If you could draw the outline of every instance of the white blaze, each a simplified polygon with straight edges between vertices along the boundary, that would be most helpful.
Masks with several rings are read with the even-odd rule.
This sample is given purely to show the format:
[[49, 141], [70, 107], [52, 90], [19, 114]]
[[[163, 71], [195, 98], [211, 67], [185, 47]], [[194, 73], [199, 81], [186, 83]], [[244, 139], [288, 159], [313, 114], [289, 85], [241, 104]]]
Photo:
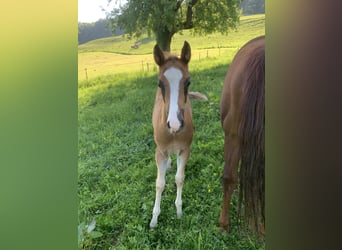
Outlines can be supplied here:
[[182, 79], [182, 73], [179, 69], [172, 67], [164, 72], [164, 76], [165, 76], [169, 83], [170, 89], [170, 104], [167, 122], [169, 122], [170, 128], [172, 132], [174, 132], [178, 131], [181, 125], [177, 115], [179, 109], [178, 108], [179, 87], [180, 80]]

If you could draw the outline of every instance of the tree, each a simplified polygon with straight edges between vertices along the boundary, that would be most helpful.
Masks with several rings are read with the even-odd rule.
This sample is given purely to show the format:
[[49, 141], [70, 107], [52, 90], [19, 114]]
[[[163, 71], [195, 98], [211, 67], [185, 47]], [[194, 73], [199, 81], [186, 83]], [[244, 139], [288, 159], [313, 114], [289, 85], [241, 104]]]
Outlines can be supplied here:
[[119, 28], [124, 29], [127, 34], [131, 37], [138, 37], [147, 31], [150, 36], [152, 32], [156, 37], [157, 43], [163, 50], [170, 51], [170, 46], [172, 38], [174, 34], [190, 28], [194, 34], [209, 34], [217, 31], [227, 35], [228, 29], [235, 29], [239, 20], [240, 12], [238, 7], [242, 0], [150, 0], [127, 0], [126, 4], [112, 10], [108, 17], [111, 21], [113, 29]]

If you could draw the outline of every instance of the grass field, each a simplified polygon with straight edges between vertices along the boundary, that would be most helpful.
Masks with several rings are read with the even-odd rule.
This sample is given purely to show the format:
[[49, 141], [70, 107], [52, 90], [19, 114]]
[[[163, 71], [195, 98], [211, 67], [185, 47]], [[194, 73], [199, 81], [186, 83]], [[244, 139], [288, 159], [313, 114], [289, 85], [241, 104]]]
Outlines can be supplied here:
[[[265, 245], [244, 230], [239, 230], [236, 215], [237, 195], [233, 194], [231, 217], [232, 231], [229, 235], [218, 232], [218, 219], [221, 207], [222, 196], [221, 177], [223, 165], [223, 135], [219, 118], [219, 103], [222, 84], [229, 65], [237, 49], [252, 37], [264, 34], [264, 15], [243, 18], [238, 33], [233, 33], [221, 41], [230, 40], [224, 47], [232, 49], [227, 55], [222, 54], [197, 60], [196, 53], [213, 46], [215, 40], [202, 37], [191, 37], [186, 34], [175, 36], [173, 51], [179, 50], [184, 40], [188, 40], [193, 48], [193, 58], [190, 64], [191, 84], [190, 91], [199, 91], [207, 95], [209, 102], [192, 102], [195, 131], [191, 155], [186, 167], [183, 194], [183, 215], [181, 219], [177, 218], [174, 203], [176, 196], [176, 189], [174, 180], [175, 170], [175, 158], [173, 158], [172, 169], [167, 173], [165, 190], [162, 197], [161, 210], [157, 229], [149, 229], [155, 195], [156, 166], [154, 160], [154, 146], [151, 118], [157, 82], [157, 78], [151, 61], [151, 70], [142, 72], [140, 62], [134, 72], [129, 74], [122, 73], [120, 67], [112, 67], [111, 61], [128, 62], [150, 57], [154, 41], [149, 41], [141, 47], [142, 54], [137, 54], [138, 50], [125, 52], [125, 47], [132, 43], [121, 37], [114, 39], [121, 39], [109, 53], [105, 52], [107, 44], [106, 39], [97, 40], [79, 47], [79, 56], [81, 67], [79, 74], [84, 74], [84, 67], [94, 64], [105, 69], [99, 73], [88, 76], [88, 80], [79, 76], [79, 189], [78, 194], [80, 203], [79, 212], [79, 249], [264, 249]], [[205, 40], [210, 41], [205, 48]], [[98, 61], [94, 62], [96, 54]]]
[[[126, 73], [140, 71], [147, 71], [147, 66], [151, 71], [154, 66], [152, 51], [156, 41], [152, 38], [144, 37], [137, 40], [129, 40], [122, 36], [100, 39], [88, 42], [79, 46], [78, 65], [78, 76], [80, 81], [86, 79], [86, 70], [89, 79], [99, 76], [109, 74], [114, 74], [122, 72]], [[265, 32], [265, 15], [254, 15], [241, 17], [240, 25], [237, 31], [230, 31], [228, 35], [223, 35], [219, 33], [215, 33], [207, 36], [192, 36], [189, 31], [184, 31], [183, 34], [176, 34], [173, 38], [171, 48], [172, 53], [179, 53], [185, 39], [189, 42], [192, 48], [192, 61], [202, 60], [208, 57], [223, 58], [232, 57], [244, 42]], [[143, 42], [138, 49], [132, 49], [131, 46], [137, 41]]]

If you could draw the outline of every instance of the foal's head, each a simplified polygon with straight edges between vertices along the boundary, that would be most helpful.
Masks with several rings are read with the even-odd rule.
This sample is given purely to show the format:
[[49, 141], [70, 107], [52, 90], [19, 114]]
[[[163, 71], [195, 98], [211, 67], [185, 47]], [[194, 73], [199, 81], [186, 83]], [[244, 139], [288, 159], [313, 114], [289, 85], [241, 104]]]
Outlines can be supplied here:
[[188, 89], [190, 83], [190, 79], [188, 70], [188, 66], [191, 56], [191, 49], [189, 43], [185, 41], [181, 54], [181, 58], [164, 54], [158, 45], [155, 45], [154, 50], [154, 60], [159, 66], [159, 81], [158, 85], [161, 90], [163, 98], [165, 110], [164, 110], [167, 115], [166, 125], [170, 130], [171, 133], [175, 133], [183, 128], [185, 124], [184, 119], [184, 112], [187, 102], [189, 101], [187, 97]]

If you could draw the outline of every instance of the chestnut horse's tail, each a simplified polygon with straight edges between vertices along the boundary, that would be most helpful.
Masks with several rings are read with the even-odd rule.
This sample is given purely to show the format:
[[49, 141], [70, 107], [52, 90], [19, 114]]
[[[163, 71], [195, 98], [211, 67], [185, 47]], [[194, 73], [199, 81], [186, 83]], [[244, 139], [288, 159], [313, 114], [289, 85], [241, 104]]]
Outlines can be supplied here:
[[241, 210], [241, 204], [244, 203], [244, 212], [246, 223], [250, 222], [254, 223], [256, 231], [260, 233], [259, 223], [265, 224], [265, 149], [264, 145], [265, 141], [264, 133], [265, 115], [265, 56], [264, 47], [254, 51], [255, 53], [249, 60], [246, 67], [247, 75], [246, 81], [242, 92], [241, 121], [238, 132], [241, 139], [241, 145], [240, 149], [241, 156], [239, 178], [239, 214]]

